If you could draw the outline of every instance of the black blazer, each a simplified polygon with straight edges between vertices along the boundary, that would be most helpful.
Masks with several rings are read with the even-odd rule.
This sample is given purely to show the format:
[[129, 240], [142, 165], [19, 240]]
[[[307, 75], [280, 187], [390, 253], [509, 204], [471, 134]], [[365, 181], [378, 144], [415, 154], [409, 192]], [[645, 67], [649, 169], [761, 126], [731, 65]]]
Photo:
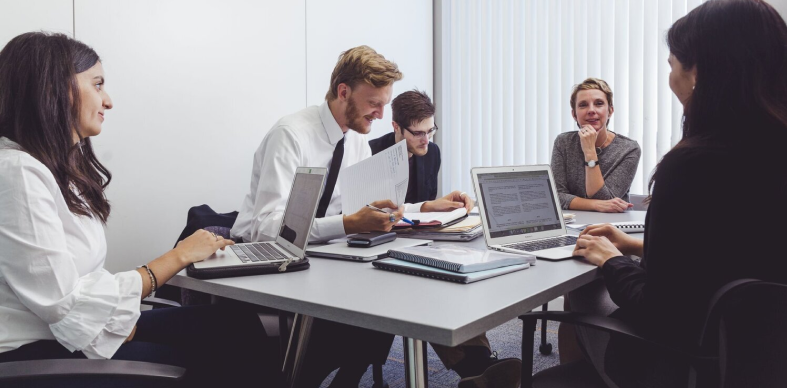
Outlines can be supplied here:
[[[417, 188], [415, 197], [409, 196], [405, 199], [405, 203], [416, 203], [426, 201], [435, 200], [437, 193], [437, 178], [441, 163], [440, 148], [434, 143], [429, 141], [428, 152], [423, 156], [413, 156], [415, 165], [415, 176], [409, 176], [409, 185], [417, 184]], [[369, 142], [373, 155], [395, 144], [395, 134], [391, 132], [381, 137]]]

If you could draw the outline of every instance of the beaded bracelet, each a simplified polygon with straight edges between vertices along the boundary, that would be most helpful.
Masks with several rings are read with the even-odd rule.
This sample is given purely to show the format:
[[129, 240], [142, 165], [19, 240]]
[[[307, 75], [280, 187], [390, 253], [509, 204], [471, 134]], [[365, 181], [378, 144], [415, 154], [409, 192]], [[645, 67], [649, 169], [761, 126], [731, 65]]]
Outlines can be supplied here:
[[149, 297], [156, 291], [157, 287], [157, 279], [154, 274], [152, 270], [149, 268], [147, 264], [141, 266], [141, 267], [146, 269], [150, 278], [151, 282], [151, 290], [150, 292], [145, 298]]

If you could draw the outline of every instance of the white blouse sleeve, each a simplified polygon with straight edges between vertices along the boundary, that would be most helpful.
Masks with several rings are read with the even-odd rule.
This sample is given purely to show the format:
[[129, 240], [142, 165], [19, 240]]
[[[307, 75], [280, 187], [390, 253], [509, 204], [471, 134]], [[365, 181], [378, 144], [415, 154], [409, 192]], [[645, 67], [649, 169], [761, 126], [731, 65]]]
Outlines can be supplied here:
[[134, 270], [113, 275], [102, 268], [80, 276], [76, 263], [80, 259], [68, 251], [66, 232], [61, 216], [71, 216], [58, 207], [59, 189], [52, 175], [43, 165], [31, 163], [21, 157], [11, 168], [3, 168], [0, 177], [0, 273], [23, 305], [48, 324], [56, 340], [71, 351], [81, 351], [89, 358], [111, 358], [131, 332], [138, 318], [142, 286], [141, 276]]

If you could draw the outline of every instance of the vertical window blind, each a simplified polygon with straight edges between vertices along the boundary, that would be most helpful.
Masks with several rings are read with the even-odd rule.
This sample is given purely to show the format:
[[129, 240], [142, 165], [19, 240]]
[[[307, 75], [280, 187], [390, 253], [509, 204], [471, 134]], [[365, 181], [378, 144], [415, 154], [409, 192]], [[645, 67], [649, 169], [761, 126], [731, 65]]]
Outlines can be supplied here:
[[667, 62], [666, 32], [673, 22], [705, 0], [436, 0], [441, 2], [436, 13], [439, 43], [436, 47], [438, 120], [441, 130], [436, 140], [441, 147], [442, 157], [441, 183], [443, 192], [454, 190], [473, 191], [470, 175], [471, 167], [550, 163], [553, 141], [558, 134], [577, 129], [570, 112], [569, 98], [574, 85], [589, 77], [603, 78], [612, 87], [614, 110], [608, 129], [638, 141], [643, 153], [630, 193], [644, 194], [652, 171], [660, 159], [681, 137], [682, 106], [672, 93], [668, 83], [670, 68]]

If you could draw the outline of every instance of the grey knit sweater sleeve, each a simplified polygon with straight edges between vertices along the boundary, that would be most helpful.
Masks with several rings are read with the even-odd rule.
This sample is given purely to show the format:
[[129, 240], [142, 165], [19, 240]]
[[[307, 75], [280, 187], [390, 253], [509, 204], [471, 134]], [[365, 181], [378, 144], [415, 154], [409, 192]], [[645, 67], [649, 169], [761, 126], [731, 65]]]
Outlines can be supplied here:
[[590, 199], [605, 200], [616, 198], [627, 200], [630, 187], [636, 173], [641, 153], [639, 145], [633, 140], [621, 135], [617, 134], [610, 144], [599, 154], [599, 165], [605, 185], [589, 198], [585, 189], [585, 178], [584, 155], [577, 130], [560, 134], [555, 140], [552, 155], [552, 169], [562, 209], [569, 209], [570, 205], [574, 198], [579, 197]]

